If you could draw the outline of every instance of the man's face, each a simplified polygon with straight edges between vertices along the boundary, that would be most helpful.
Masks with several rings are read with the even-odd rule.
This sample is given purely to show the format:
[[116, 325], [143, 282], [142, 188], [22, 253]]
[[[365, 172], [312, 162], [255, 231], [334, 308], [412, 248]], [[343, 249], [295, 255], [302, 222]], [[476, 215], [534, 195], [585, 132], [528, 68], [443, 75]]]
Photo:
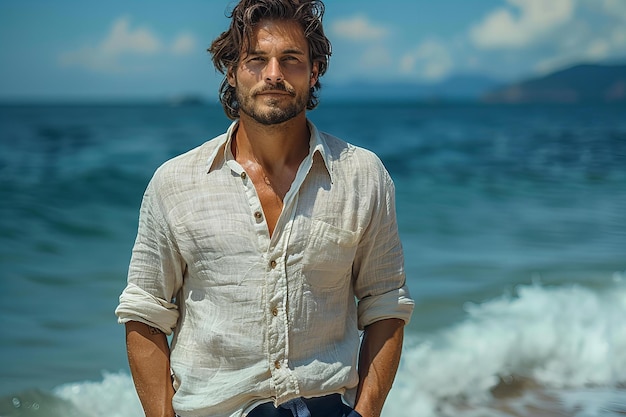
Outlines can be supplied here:
[[249, 51], [243, 51], [237, 69], [228, 71], [228, 83], [235, 88], [240, 112], [265, 125], [271, 125], [285, 122], [304, 112], [309, 99], [310, 89], [317, 81], [318, 73], [318, 65], [310, 62], [308, 43], [301, 28], [296, 22], [279, 20], [261, 20], [254, 30]]

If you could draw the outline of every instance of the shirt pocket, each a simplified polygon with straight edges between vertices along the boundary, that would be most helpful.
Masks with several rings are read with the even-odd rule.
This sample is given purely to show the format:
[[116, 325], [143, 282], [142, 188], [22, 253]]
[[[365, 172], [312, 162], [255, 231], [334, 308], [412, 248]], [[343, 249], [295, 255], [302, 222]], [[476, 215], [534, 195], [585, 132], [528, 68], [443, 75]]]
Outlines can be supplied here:
[[360, 233], [354, 231], [342, 229], [322, 221], [313, 219], [311, 229], [304, 253], [302, 269], [305, 281], [312, 286], [324, 288], [333, 288], [341, 286], [346, 283], [346, 277], [350, 277]]

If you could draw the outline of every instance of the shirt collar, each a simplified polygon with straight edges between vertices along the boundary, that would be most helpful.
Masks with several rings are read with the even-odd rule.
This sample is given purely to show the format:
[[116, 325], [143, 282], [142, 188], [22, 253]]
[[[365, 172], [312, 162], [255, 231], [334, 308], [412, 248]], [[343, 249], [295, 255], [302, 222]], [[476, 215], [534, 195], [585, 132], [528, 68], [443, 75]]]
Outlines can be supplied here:
[[[310, 150], [307, 158], [313, 158], [316, 153], [320, 155], [333, 183], [332, 165], [330, 162], [330, 153], [328, 145], [324, 137], [310, 120], [307, 119], [307, 123], [310, 131], [310, 137], [309, 146]], [[232, 138], [239, 120], [232, 122], [225, 134], [222, 135], [217, 138], [218, 143], [214, 150], [210, 155], [207, 161], [207, 172], [211, 171], [214, 163], [219, 153], [223, 151], [223, 156], [226, 161], [234, 159], [231, 149]]]

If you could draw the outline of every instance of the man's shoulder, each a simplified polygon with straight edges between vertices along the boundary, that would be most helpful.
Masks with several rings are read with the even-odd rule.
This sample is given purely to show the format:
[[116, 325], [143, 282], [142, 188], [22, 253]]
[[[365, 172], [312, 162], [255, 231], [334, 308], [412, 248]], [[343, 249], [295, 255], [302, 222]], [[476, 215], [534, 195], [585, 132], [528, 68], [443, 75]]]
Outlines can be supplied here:
[[320, 135], [325, 143], [329, 159], [334, 164], [344, 165], [347, 164], [354, 164], [372, 166], [379, 168], [384, 168], [380, 159], [374, 152], [362, 147], [353, 144], [337, 137], [325, 132], [320, 132]]
[[207, 141], [196, 147], [184, 153], [174, 157], [168, 160], [158, 167], [151, 178], [149, 187], [163, 198], [167, 196], [178, 196], [194, 189], [202, 180], [206, 175], [210, 167], [209, 162], [215, 157], [225, 140], [225, 133]]
[[163, 163], [155, 172], [154, 177], [167, 176], [173, 176], [188, 175], [197, 172], [207, 172], [210, 160], [224, 143], [227, 135], [225, 133], [203, 143], [200, 145], [182, 154], [176, 156]]

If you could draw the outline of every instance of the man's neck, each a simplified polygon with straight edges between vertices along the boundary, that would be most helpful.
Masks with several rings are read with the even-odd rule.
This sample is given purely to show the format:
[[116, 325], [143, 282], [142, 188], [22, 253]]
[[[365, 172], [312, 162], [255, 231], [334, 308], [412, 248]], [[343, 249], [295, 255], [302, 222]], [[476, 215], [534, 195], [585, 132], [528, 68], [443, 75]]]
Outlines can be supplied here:
[[237, 160], [255, 162], [262, 166], [268, 175], [279, 174], [284, 169], [298, 167], [309, 151], [309, 143], [310, 133], [304, 112], [285, 123], [274, 125], [263, 125], [244, 115], [241, 116], [234, 141], [233, 152]]

